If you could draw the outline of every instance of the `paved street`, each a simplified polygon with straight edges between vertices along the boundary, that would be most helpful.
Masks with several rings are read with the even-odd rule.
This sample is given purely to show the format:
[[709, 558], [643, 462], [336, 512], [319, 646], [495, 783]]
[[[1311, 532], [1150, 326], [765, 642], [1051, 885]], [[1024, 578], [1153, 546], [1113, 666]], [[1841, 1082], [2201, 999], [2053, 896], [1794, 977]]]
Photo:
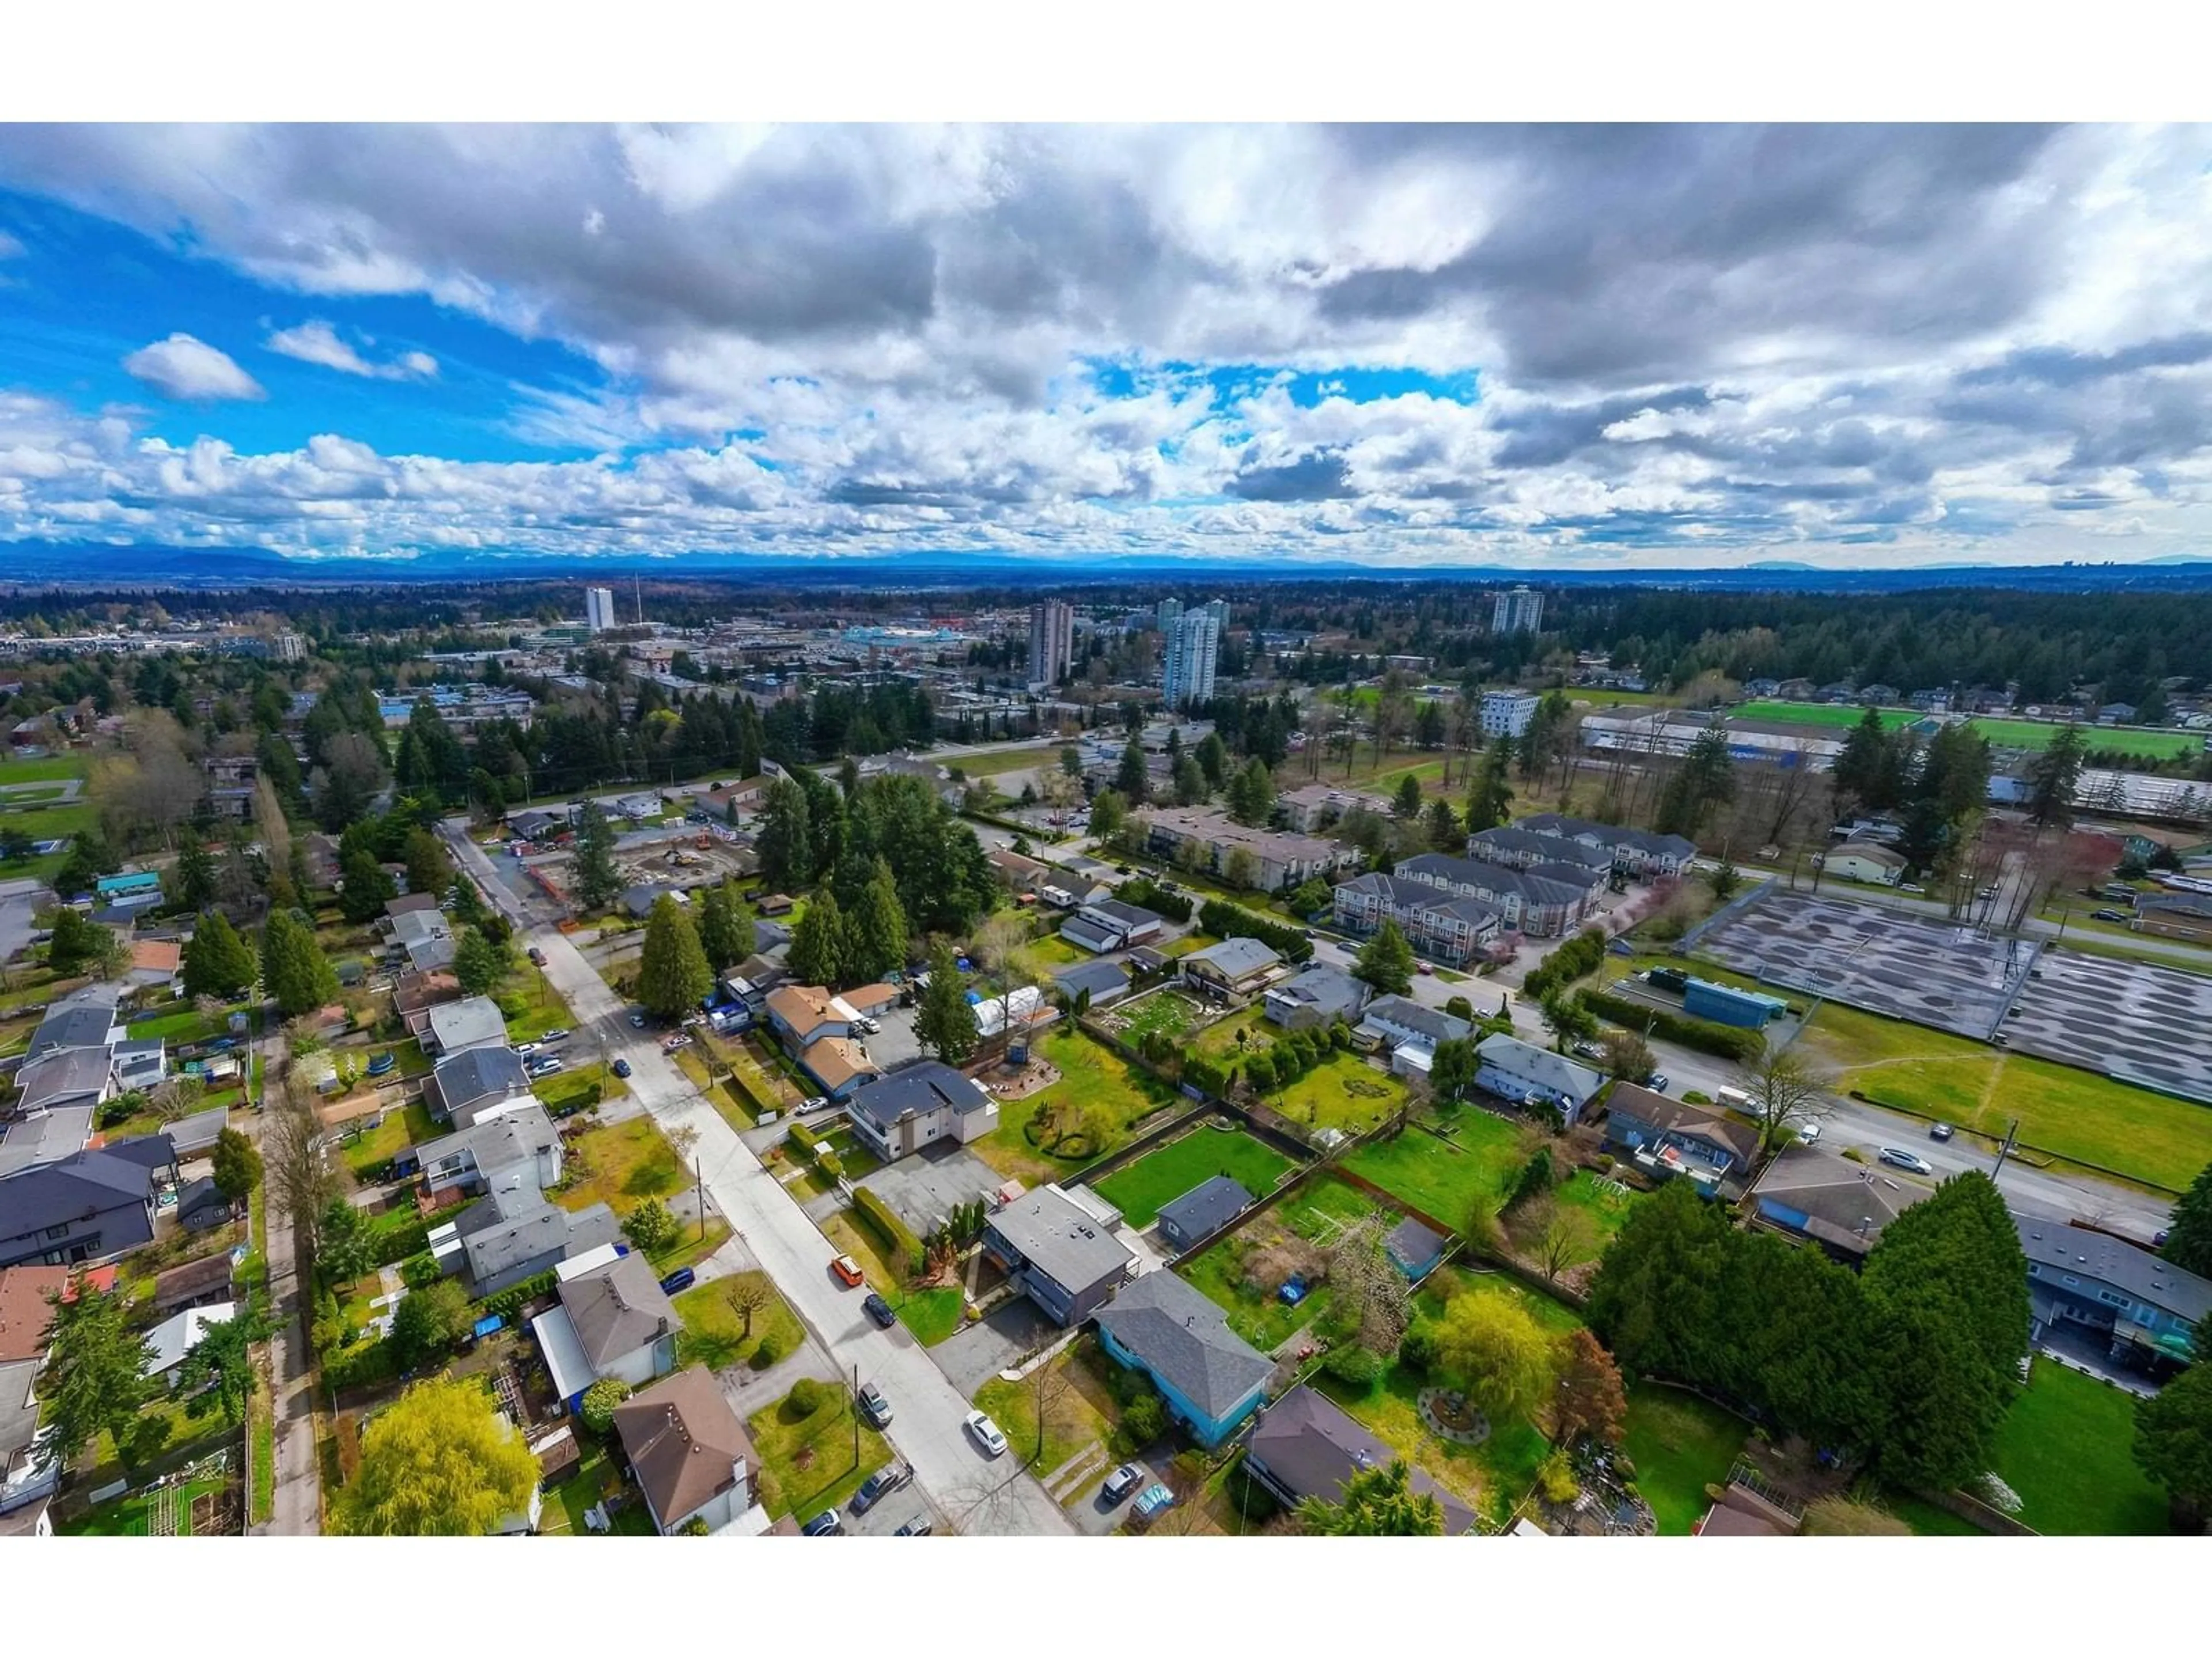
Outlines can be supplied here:
[[888, 1438], [916, 1471], [918, 1483], [934, 1507], [961, 1530], [995, 1534], [1065, 1534], [1071, 1530], [1067, 1519], [1034, 1479], [1005, 1459], [989, 1462], [975, 1449], [960, 1425], [969, 1406], [903, 1327], [879, 1329], [863, 1313], [860, 1295], [840, 1286], [828, 1269], [835, 1250], [728, 1126], [645, 1034], [629, 1027], [625, 1009], [566, 937], [550, 927], [532, 932], [526, 941], [544, 951], [547, 977], [569, 1004], [576, 1030], [630, 1060], [632, 1089], [662, 1126], [688, 1125], [698, 1131], [697, 1158], [712, 1198], [845, 1376], [875, 1382], [890, 1399], [896, 1415]]

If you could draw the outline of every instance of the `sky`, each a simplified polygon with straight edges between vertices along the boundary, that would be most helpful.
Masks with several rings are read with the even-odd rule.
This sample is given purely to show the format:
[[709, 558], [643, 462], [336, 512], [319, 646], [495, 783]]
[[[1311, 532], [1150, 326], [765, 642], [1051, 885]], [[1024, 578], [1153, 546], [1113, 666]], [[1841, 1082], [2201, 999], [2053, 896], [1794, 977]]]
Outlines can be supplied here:
[[459, 555], [1021, 556], [1086, 567], [1131, 555], [1375, 567], [1673, 568], [1781, 561], [1839, 568], [2212, 556], [2212, 128], [1960, 126], [0, 126], [0, 542], [117, 544], [443, 562]]

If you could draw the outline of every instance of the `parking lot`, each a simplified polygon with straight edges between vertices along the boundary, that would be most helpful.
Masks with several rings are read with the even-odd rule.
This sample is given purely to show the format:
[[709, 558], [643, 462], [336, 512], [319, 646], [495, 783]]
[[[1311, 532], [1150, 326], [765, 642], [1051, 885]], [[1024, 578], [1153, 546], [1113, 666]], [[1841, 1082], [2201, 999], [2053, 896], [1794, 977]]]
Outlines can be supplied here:
[[2003, 1031], [2011, 1048], [2107, 1074], [2118, 1080], [2212, 1103], [2212, 1052], [2203, 1036], [2212, 1026], [2212, 978], [2161, 966], [2057, 950], [2044, 951], [2017, 1000], [2018, 1015], [2004, 1021]]
[[1697, 941], [1697, 951], [1724, 967], [1784, 988], [1984, 1041], [2002, 1024], [2004, 1012], [2023, 984], [2039, 950], [2034, 942], [1981, 936], [1971, 928], [1844, 898], [1771, 890], [1705, 932]]

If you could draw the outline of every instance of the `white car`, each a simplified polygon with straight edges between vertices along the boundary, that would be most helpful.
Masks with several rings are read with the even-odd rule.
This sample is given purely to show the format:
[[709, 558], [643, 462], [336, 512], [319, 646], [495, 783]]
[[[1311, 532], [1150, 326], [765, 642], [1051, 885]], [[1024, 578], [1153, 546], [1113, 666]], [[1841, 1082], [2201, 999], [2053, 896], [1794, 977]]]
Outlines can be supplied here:
[[1933, 1168], [1926, 1160], [1906, 1150], [1893, 1147], [1881, 1147], [1878, 1153], [1879, 1160], [1883, 1164], [1906, 1170], [1922, 1176], [1929, 1176], [1934, 1173]]
[[979, 1411], [968, 1413], [963, 1419], [963, 1427], [988, 1457], [995, 1458], [1004, 1455], [1007, 1449], [1007, 1443], [1004, 1435], [990, 1417]]

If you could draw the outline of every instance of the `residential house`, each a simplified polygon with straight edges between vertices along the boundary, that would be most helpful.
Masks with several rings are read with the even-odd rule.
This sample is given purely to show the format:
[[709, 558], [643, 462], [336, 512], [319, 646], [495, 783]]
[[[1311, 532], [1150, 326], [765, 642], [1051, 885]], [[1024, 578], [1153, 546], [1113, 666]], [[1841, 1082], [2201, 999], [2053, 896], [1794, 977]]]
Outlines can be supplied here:
[[1181, 867], [1194, 861], [1201, 871], [1246, 886], [1271, 893], [1318, 875], [1325, 877], [1358, 862], [1362, 855], [1356, 846], [1292, 832], [1257, 829], [1236, 823], [1218, 809], [1156, 808], [1149, 817], [1149, 848], [1154, 854]]
[[1466, 851], [1470, 858], [1519, 871], [1554, 864], [1586, 872], [1609, 881], [1615, 866], [1612, 849], [1559, 835], [1543, 833], [1510, 825], [1477, 832], [1468, 838]]
[[[20, 1266], [0, 1269], [0, 1515], [26, 1515], [34, 1504], [42, 1516], [45, 1499], [57, 1486], [63, 1463], [40, 1434], [40, 1408], [35, 1389], [46, 1357], [53, 1299], [65, 1294], [69, 1275], [64, 1267]], [[11, 1529], [0, 1522], [0, 1534]]]
[[1522, 870], [1432, 852], [1402, 860], [1393, 868], [1395, 877], [1431, 885], [1444, 893], [1476, 898], [1498, 908], [1504, 927], [1540, 937], [1555, 937], [1574, 930], [1593, 911], [1610, 884], [1595, 872], [1549, 862]]
[[527, 808], [508, 813], [504, 821], [508, 832], [518, 839], [535, 843], [543, 843], [568, 834], [574, 826], [574, 808], [564, 807], [557, 809]]
[[891, 1162], [943, 1140], [964, 1145], [997, 1128], [1000, 1120], [998, 1103], [982, 1085], [939, 1060], [924, 1060], [860, 1085], [845, 1101], [845, 1109], [857, 1136], [885, 1162]]
[[387, 901], [384, 908], [384, 920], [388, 932], [400, 916], [407, 915], [441, 915], [439, 897], [434, 894], [428, 892], [411, 892], [399, 895]]
[[1011, 1281], [1055, 1322], [1068, 1328], [1082, 1323], [1129, 1278], [1136, 1255], [1103, 1217], [1079, 1204], [1056, 1185], [1048, 1184], [1027, 1193], [991, 1214], [981, 1239], [984, 1255], [1006, 1273]]
[[857, 1013], [823, 986], [783, 985], [765, 998], [765, 1009], [771, 1030], [794, 1058], [803, 1054], [810, 1045], [825, 1037], [848, 1037], [854, 1031]]
[[1088, 994], [1087, 1007], [1103, 1010], [1127, 995], [1132, 988], [1127, 972], [1118, 962], [1095, 960], [1063, 969], [1054, 976], [1055, 993], [1072, 1003]]
[[222, 1192], [211, 1176], [202, 1176], [185, 1185], [179, 1192], [175, 1214], [180, 1224], [188, 1231], [199, 1231], [226, 1224], [238, 1218], [238, 1207], [228, 1196]]
[[1904, 856], [1891, 848], [1872, 841], [1846, 842], [1827, 853], [1815, 856], [1825, 874], [1859, 882], [1891, 886], [1897, 885], [1902, 879], [1908, 862]]
[[736, 784], [720, 786], [698, 797], [698, 806], [714, 819], [725, 822], [741, 821], [759, 812], [774, 780], [765, 775], [757, 775]]
[[433, 907], [405, 911], [388, 918], [393, 944], [404, 954], [409, 970], [417, 973], [429, 973], [451, 967], [455, 958], [458, 948], [448, 917]]
[[1036, 893], [1049, 876], [1051, 866], [1006, 848], [994, 848], [986, 854], [986, 859], [1007, 891], [1016, 894]]
[[29, 1261], [58, 1266], [104, 1260], [153, 1241], [160, 1187], [156, 1170], [113, 1149], [86, 1151], [0, 1176], [0, 1267]]
[[2122, 702], [2104, 703], [2099, 707], [2096, 717], [2099, 725], [2132, 725], [2136, 721], [2138, 711], [2136, 705]]
[[2034, 1344], [2059, 1331], [2106, 1344], [2106, 1358], [2157, 1374], [2191, 1364], [2212, 1341], [2212, 1282], [2109, 1234], [2017, 1212], [2014, 1218], [2027, 1266]]
[[1749, 1193], [1754, 1219], [1790, 1235], [1816, 1243], [1831, 1255], [1850, 1266], [1862, 1262], [1891, 1219], [1929, 1194], [1929, 1188], [1889, 1176], [1878, 1166], [1853, 1163], [1820, 1147], [1799, 1144], [1786, 1147], [1769, 1163]]
[[828, 1036], [809, 1044], [797, 1057], [799, 1064], [831, 1101], [846, 1101], [861, 1088], [882, 1076], [882, 1068], [875, 1063], [864, 1046], [855, 1038]]
[[1333, 890], [1334, 915], [1338, 928], [1364, 937], [1376, 932], [1385, 920], [1395, 921], [1418, 955], [1455, 966], [1463, 964], [1498, 934], [1505, 924], [1503, 908], [1484, 900], [1455, 895], [1430, 884], [1372, 872], [1339, 884]]
[[1225, 939], [1216, 944], [1181, 957], [1180, 977], [1185, 985], [1222, 1001], [1255, 996], [1281, 968], [1280, 954], [1259, 940], [1241, 936]]
[[2136, 898], [2132, 925], [2136, 932], [2185, 939], [2201, 940], [2212, 934], [2212, 893], [2179, 890], [2161, 893], [2145, 892]]
[[1686, 1176], [1703, 1195], [1712, 1196], [1727, 1183], [1740, 1185], [1751, 1170], [1759, 1150], [1759, 1130], [1711, 1108], [1691, 1105], [1626, 1081], [1617, 1083], [1608, 1098], [1603, 1144], [1633, 1164], [1646, 1175], [1656, 1179]]
[[562, 1141], [549, 1115], [534, 1099], [526, 1097], [487, 1111], [468, 1127], [414, 1148], [426, 1190], [433, 1197], [453, 1189], [470, 1194], [526, 1188], [541, 1192], [559, 1183], [563, 1165]]
[[480, 1115], [510, 1101], [531, 1097], [532, 1090], [525, 1061], [512, 1049], [504, 1046], [483, 1045], [447, 1054], [438, 1060], [425, 1086], [422, 1099], [434, 1117], [464, 1130], [472, 1126]]
[[1774, 694], [1778, 698], [1791, 701], [1812, 701], [1815, 695], [1815, 688], [1809, 679], [1802, 678], [1791, 678], [1782, 681], [1777, 685]]
[[1411, 1283], [1418, 1284], [1440, 1266], [1451, 1242], [1448, 1237], [1417, 1220], [1408, 1218], [1394, 1229], [1384, 1239], [1385, 1254]]
[[211, 1152], [223, 1128], [228, 1126], [228, 1110], [221, 1105], [171, 1121], [161, 1132], [169, 1139], [179, 1162]]
[[[1348, 1481], [1364, 1471], [1387, 1467], [1399, 1456], [1316, 1390], [1300, 1383], [1262, 1412], [1246, 1441], [1245, 1470], [1287, 1509], [1310, 1498], [1332, 1503], [1339, 1501]], [[1443, 1511], [1444, 1534], [1456, 1537], [1474, 1530], [1477, 1517], [1465, 1503], [1416, 1466], [1410, 1471], [1408, 1485], [1413, 1492], [1435, 1498]]]
[[699, 1522], [708, 1534], [757, 1534], [767, 1531], [770, 1522], [758, 1498], [759, 1453], [708, 1369], [696, 1364], [666, 1376], [618, 1406], [613, 1414], [614, 1429], [659, 1534], [674, 1535]]
[[1929, 688], [1911, 691], [1907, 700], [1911, 708], [1926, 713], [1948, 713], [1951, 704], [1949, 690], [1941, 688]]
[[483, 1046], [507, 1047], [507, 1036], [505, 1021], [498, 1006], [488, 996], [466, 996], [453, 1002], [436, 1005], [428, 1008], [422, 1042], [425, 1054], [435, 1059]]
[[75, 1049], [107, 1050], [125, 1038], [115, 1012], [120, 988], [104, 982], [84, 987], [51, 1004], [38, 1025], [24, 1054], [27, 1064], [52, 1054]]
[[1477, 1085], [1494, 1095], [1528, 1108], [1557, 1107], [1567, 1128], [1574, 1127], [1586, 1106], [1604, 1088], [1607, 1079], [1601, 1073], [1554, 1052], [1501, 1033], [1486, 1038], [1477, 1045]]
[[412, 1036], [421, 1039], [428, 1032], [428, 1014], [430, 1008], [460, 998], [459, 981], [450, 971], [407, 972], [395, 978], [392, 988], [393, 1008]]
[[613, 1376], [641, 1388], [672, 1371], [679, 1319], [641, 1253], [620, 1255], [563, 1279], [556, 1289], [560, 1305], [532, 1321], [560, 1398], [574, 1411], [592, 1382]]
[[1856, 695], [1856, 701], [1863, 705], [1872, 707], [1894, 707], [1901, 702], [1903, 695], [1898, 688], [1883, 683], [1875, 683], [1861, 688]]
[[899, 994], [896, 987], [884, 982], [877, 982], [840, 993], [840, 999], [858, 1015], [870, 1017], [879, 1016], [897, 1006]]
[[1755, 699], [1766, 699], [1775, 697], [1780, 692], [1781, 682], [1769, 678], [1754, 678], [1745, 682], [1744, 690], [1747, 696]]
[[225, 1300], [233, 1296], [234, 1261], [229, 1253], [219, 1253], [167, 1270], [155, 1278], [151, 1302], [153, 1312], [165, 1316], [182, 1309]]
[[1390, 1070], [1401, 1075], [1425, 1074], [1432, 1062], [1436, 1047], [1444, 1042], [1470, 1039], [1474, 1030], [1471, 1022], [1397, 995], [1378, 998], [1367, 1006], [1353, 1034], [1365, 1046], [1381, 1046], [1389, 1051]]
[[63, 1108], [76, 1107], [88, 1113], [113, 1097], [117, 1091], [112, 1054], [106, 1048], [74, 1048], [49, 1054], [21, 1066], [15, 1079], [19, 1092], [14, 1109], [30, 1117]]
[[613, 1211], [603, 1202], [571, 1212], [553, 1202], [535, 1188], [525, 1185], [490, 1192], [431, 1230], [427, 1244], [434, 1259], [447, 1276], [465, 1274], [476, 1298], [489, 1297], [591, 1251], [612, 1245], [620, 1232]]
[[1171, 1272], [1159, 1271], [1144, 1274], [1096, 1312], [1100, 1345], [1116, 1363], [1146, 1374], [1159, 1391], [1170, 1414], [1208, 1449], [1220, 1446], [1261, 1405], [1274, 1362], [1233, 1333], [1220, 1306]]
[[1340, 969], [1327, 966], [1315, 966], [1267, 989], [1263, 997], [1264, 1018], [1290, 1031], [1324, 1027], [1339, 1019], [1356, 1021], [1372, 993], [1365, 982]]
[[131, 985], [163, 994], [173, 994], [179, 986], [181, 975], [181, 945], [173, 939], [147, 939], [135, 940], [131, 948], [131, 964], [127, 976]]
[[1152, 912], [1109, 897], [1083, 903], [1058, 929], [1060, 936], [1082, 949], [1098, 954], [1122, 950], [1158, 937], [1165, 924], [1164, 918]]
[[1234, 1219], [1255, 1202], [1254, 1196], [1243, 1185], [1227, 1175], [1215, 1175], [1158, 1209], [1156, 1224], [1162, 1238], [1180, 1255]]

